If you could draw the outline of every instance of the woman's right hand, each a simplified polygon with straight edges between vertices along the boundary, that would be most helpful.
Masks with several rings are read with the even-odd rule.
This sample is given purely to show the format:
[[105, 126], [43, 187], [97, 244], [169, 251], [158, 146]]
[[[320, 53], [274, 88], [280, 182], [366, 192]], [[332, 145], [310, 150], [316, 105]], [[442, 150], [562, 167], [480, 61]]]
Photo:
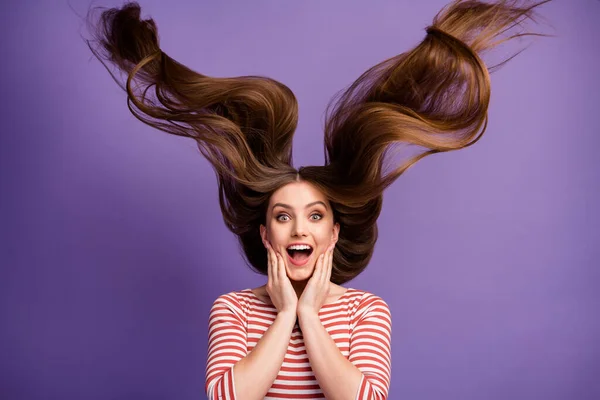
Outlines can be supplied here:
[[266, 286], [266, 290], [272, 302], [278, 311], [278, 313], [287, 312], [296, 314], [298, 298], [290, 280], [287, 276], [284, 259], [280, 254], [275, 252], [268, 241], [264, 243], [267, 249], [268, 263], [268, 281]]

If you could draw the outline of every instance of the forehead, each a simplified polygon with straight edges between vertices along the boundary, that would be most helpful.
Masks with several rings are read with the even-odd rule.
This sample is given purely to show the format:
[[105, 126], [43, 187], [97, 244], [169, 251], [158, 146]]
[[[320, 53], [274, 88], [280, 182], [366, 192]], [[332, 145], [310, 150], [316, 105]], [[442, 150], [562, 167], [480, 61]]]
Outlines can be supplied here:
[[285, 185], [274, 192], [270, 199], [270, 206], [276, 203], [284, 203], [294, 207], [302, 208], [307, 204], [319, 200], [328, 204], [327, 199], [323, 193], [314, 186], [307, 182], [301, 181], [299, 182], [293, 182]]

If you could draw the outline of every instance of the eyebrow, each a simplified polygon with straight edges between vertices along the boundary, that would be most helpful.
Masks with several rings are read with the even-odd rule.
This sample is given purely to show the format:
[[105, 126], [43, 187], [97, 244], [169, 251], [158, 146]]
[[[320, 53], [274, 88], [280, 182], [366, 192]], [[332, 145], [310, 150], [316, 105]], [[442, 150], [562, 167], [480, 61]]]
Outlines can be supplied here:
[[[305, 208], [308, 208], [314, 205], [319, 204], [323, 205], [327, 211], [327, 209], [328, 209], [326, 204], [322, 201], [314, 201], [316, 202], [312, 202], [306, 205]], [[289, 205], [282, 203], [275, 203], [272, 209], [273, 209], [278, 206], [289, 209], [291, 209], [293, 208]]]

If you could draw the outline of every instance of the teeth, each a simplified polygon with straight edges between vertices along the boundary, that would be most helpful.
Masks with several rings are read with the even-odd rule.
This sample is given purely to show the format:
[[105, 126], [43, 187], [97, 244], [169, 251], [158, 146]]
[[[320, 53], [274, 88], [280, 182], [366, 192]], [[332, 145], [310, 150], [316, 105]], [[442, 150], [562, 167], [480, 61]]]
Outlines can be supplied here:
[[310, 250], [311, 248], [310, 246], [306, 245], [293, 245], [288, 247], [289, 250]]

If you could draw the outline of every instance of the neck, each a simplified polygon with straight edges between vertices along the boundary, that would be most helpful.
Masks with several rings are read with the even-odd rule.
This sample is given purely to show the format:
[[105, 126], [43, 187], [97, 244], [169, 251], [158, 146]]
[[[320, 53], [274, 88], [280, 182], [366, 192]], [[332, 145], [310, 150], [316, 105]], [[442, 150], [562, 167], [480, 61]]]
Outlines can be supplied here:
[[[299, 281], [290, 280], [298, 298], [301, 296], [308, 282], [308, 278], [307, 280]], [[330, 292], [333, 293], [334, 287], [331, 282], [329, 284]]]
[[291, 283], [296, 293], [298, 298], [300, 298], [301, 295], [308, 282], [308, 278], [307, 280], [299, 281], [297, 281], [291, 280]]

